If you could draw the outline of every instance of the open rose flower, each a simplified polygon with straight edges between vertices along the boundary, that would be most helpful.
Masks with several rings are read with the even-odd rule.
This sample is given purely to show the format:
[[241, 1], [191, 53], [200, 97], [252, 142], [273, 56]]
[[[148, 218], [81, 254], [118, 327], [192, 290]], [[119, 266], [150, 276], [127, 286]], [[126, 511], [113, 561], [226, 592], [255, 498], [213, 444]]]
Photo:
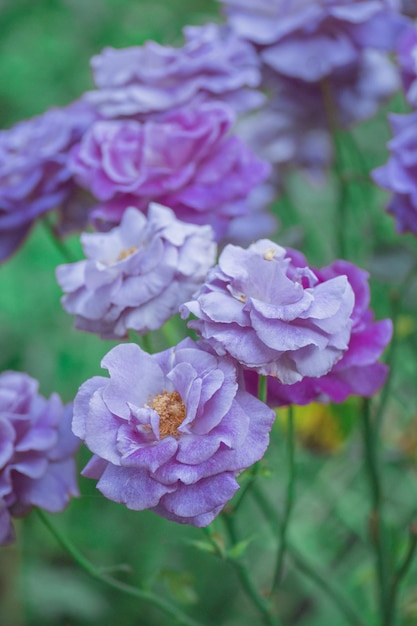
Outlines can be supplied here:
[[234, 32], [225, 25], [207, 24], [199, 27], [189, 26], [184, 29], [185, 45], [179, 48], [164, 46], [150, 40], [143, 45], [120, 49], [106, 48], [91, 60], [94, 79], [98, 89], [85, 94], [84, 99], [93, 104], [104, 117], [140, 116], [149, 115], [182, 106], [196, 99], [214, 99], [226, 101], [239, 113], [259, 106], [264, 98], [261, 93], [251, 88], [259, 86], [260, 80], [259, 60], [251, 44], [238, 38]]
[[[346, 261], [336, 261], [331, 265], [314, 271], [320, 282], [342, 275], [346, 275], [355, 295], [355, 303], [351, 317], [353, 324], [348, 348], [341, 358], [327, 374], [317, 378], [306, 377], [301, 381], [291, 385], [284, 385], [272, 377], [267, 378], [267, 399], [270, 406], [281, 406], [289, 404], [303, 405], [313, 402], [343, 402], [351, 395], [369, 397], [375, 394], [385, 382], [388, 372], [388, 365], [378, 362], [392, 335], [392, 323], [389, 319], [374, 321], [374, 315], [370, 307], [370, 292], [368, 282], [369, 274]], [[245, 379], [248, 389], [256, 395], [258, 386], [258, 376], [252, 372], [245, 372]], [[297, 252], [297, 265], [301, 267], [306, 260]]]
[[238, 365], [231, 359], [217, 356], [210, 347], [187, 338], [175, 347], [154, 355], [147, 354], [134, 344], [123, 344], [110, 351], [102, 361], [102, 366], [109, 370], [110, 378], [97, 376], [82, 385], [75, 400], [73, 430], [94, 454], [82, 475], [99, 480], [97, 486], [104, 496], [135, 510], [149, 509], [173, 521], [206, 527], [238, 490], [237, 474], [261, 458], [267, 447], [274, 414], [266, 405], [241, 388]]
[[217, 240], [225, 233], [231, 220], [237, 216], [247, 214], [246, 198], [252, 189], [267, 178], [270, 172], [269, 164], [258, 159], [240, 139], [228, 133], [234, 121], [233, 110], [221, 103], [202, 103], [198, 107], [177, 110], [142, 123], [135, 120], [113, 121], [100, 121], [94, 124], [73, 153], [72, 168], [80, 184], [89, 189], [98, 200], [105, 201], [92, 215], [97, 218], [118, 224], [125, 209], [132, 204], [145, 211], [150, 201], [156, 201], [173, 209], [177, 217], [183, 221], [200, 224], [210, 224], [215, 231]]
[[50, 109], [41, 115], [18, 123], [10, 129], [0, 131], [0, 262], [14, 252], [22, 242], [36, 219], [48, 211], [73, 200], [77, 189], [68, 165], [69, 150], [81, 139], [82, 134], [97, 116], [89, 106], [80, 102], [75, 102], [67, 107]]
[[12, 518], [26, 515], [35, 506], [51, 512], [63, 511], [71, 496], [78, 495], [76, 480], [76, 468], [73, 456], [80, 442], [71, 431], [72, 405], [63, 406], [58, 394], [52, 394], [48, 400], [39, 394], [37, 381], [23, 373], [7, 371], [0, 375], [0, 545], [5, 545], [14, 541]]
[[173, 315], [178, 312], [179, 306], [192, 295], [203, 282], [207, 271], [215, 261], [216, 251], [212, 230], [209, 226], [197, 226], [178, 221], [171, 210], [156, 204], [151, 204], [147, 218], [137, 209], [130, 207], [125, 213], [119, 226], [106, 233], [83, 234], [81, 239], [87, 260], [60, 266], [56, 270], [58, 282], [66, 293], [62, 300], [63, 308], [76, 316], [75, 326], [80, 329], [100, 334], [104, 338], [114, 338], [127, 337], [127, 329], [133, 329], [142, 334], [158, 329]]
[[226, 246], [221, 255], [217, 266], [209, 271], [206, 281], [194, 298], [181, 307], [183, 317], [193, 314], [197, 319], [190, 321], [188, 325], [195, 330], [214, 347], [218, 354], [227, 354], [238, 360], [241, 364], [262, 374], [275, 376], [283, 383], [292, 384], [307, 376], [321, 376], [327, 373], [342, 356], [348, 347], [352, 324], [351, 314], [354, 306], [354, 294], [346, 276], [335, 276], [321, 283], [310, 268], [294, 266], [285, 249], [268, 240], [260, 240], [246, 250], [232, 245]]

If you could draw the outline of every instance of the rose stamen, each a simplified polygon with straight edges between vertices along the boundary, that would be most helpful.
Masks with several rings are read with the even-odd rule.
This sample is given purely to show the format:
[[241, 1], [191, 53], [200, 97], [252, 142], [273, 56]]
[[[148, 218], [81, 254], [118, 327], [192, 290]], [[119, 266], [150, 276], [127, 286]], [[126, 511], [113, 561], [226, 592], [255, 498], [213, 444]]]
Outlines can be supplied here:
[[179, 393], [175, 391], [170, 393], [164, 390], [162, 393], [154, 397], [150, 407], [158, 413], [160, 417], [159, 430], [161, 439], [167, 436], [179, 437], [178, 428], [186, 417], [186, 408]]
[[122, 250], [117, 258], [117, 261], [119, 261], [123, 260], [127, 258], [133, 254], [139, 249], [133, 245], [131, 248], [125, 249]]

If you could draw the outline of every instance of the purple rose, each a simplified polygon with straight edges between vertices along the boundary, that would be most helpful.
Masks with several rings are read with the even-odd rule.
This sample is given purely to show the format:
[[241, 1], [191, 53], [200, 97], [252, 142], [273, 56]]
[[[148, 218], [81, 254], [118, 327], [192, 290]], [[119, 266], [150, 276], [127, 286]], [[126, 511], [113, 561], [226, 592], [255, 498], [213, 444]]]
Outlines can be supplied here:
[[[377, 362], [392, 337], [392, 321], [387, 319], [375, 323], [373, 312], [369, 307], [370, 295], [368, 280], [368, 273], [345, 261], [336, 261], [332, 265], [313, 271], [321, 283], [338, 276], [346, 275], [355, 295], [355, 303], [351, 317], [353, 324], [348, 348], [341, 358], [326, 375], [316, 378], [305, 377], [303, 380], [292, 385], [284, 385], [272, 378], [268, 378], [268, 404], [275, 407], [290, 404], [302, 405], [314, 402], [344, 402], [349, 396], [354, 395], [369, 397], [375, 394], [385, 382], [388, 371], [387, 365]], [[245, 378], [249, 390], [256, 395], [258, 376], [247, 371]], [[298, 253], [294, 261], [299, 267], [305, 263], [305, 259]]]
[[322, 83], [312, 83], [281, 76], [269, 71], [265, 73], [265, 83], [270, 93], [270, 99], [264, 107], [253, 113], [244, 117], [238, 124], [236, 133], [262, 158], [268, 160], [277, 168], [279, 185], [283, 166], [295, 166], [301, 168], [314, 180], [320, 180], [331, 163], [333, 156], [333, 143], [328, 104], [331, 103], [332, 117], [331, 122], [340, 127], [346, 128], [373, 116], [382, 102], [392, 95], [399, 85], [398, 72], [386, 55], [376, 50], [369, 49], [364, 51], [358, 63], [340, 70], [327, 79], [326, 88], [328, 102], [324, 101], [324, 92]]
[[52, 394], [49, 400], [38, 394], [38, 382], [25, 374], [8, 371], [0, 374], [0, 545], [5, 545], [14, 541], [14, 534], [10, 518], [25, 516], [34, 505], [54, 513], [63, 510], [71, 497], [78, 495], [75, 476], [76, 470], [73, 456], [80, 442], [71, 432], [72, 405], [63, 406], [58, 394]]
[[285, 249], [268, 240], [260, 240], [246, 250], [232, 245], [226, 246], [219, 258], [219, 264], [209, 272], [206, 282], [192, 300], [184, 304], [181, 310], [183, 317], [193, 314], [197, 319], [189, 322], [189, 327], [195, 330], [212, 345], [218, 354], [228, 354], [245, 366], [262, 374], [274, 376], [283, 383], [292, 384], [308, 376], [322, 376], [330, 370], [348, 348], [352, 324], [351, 314], [354, 304], [354, 294], [346, 276], [335, 276], [321, 283], [310, 268], [294, 266]]
[[73, 429], [95, 455], [82, 473], [87, 477], [99, 479], [97, 486], [104, 496], [135, 510], [149, 509], [173, 521], [205, 527], [212, 521], [239, 487], [236, 478], [237, 474], [261, 458], [267, 447], [274, 414], [269, 408], [242, 388], [238, 366], [231, 359], [219, 357], [211, 351], [210, 347], [187, 338], [175, 347], [153, 355], [146, 354], [135, 344], [120, 345], [109, 352], [102, 361], [102, 366], [109, 370], [110, 378], [94, 377], [82, 385], [75, 400]]
[[256, 53], [250, 44], [241, 40], [225, 25], [207, 24], [201, 27], [188, 26], [184, 30], [186, 42], [180, 49], [164, 46], [150, 40], [143, 45], [121, 49], [105, 48], [101, 54], [94, 57], [91, 61], [95, 82], [99, 90], [87, 93], [84, 98], [95, 105], [104, 117], [141, 116], [169, 110], [187, 104], [196, 98], [224, 100], [239, 112], [245, 111], [259, 106], [265, 100], [261, 93], [249, 88], [258, 86], [260, 82], [259, 62]]
[[417, 236], [417, 166], [416, 162], [417, 136], [417, 112], [410, 114], [402, 115], [390, 114], [389, 119], [394, 137], [387, 144], [391, 152], [391, 156], [386, 164], [372, 172], [372, 177], [375, 182], [382, 187], [393, 192], [393, 196], [387, 207], [388, 212], [394, 215], [398, 232], [411, 232]]
[[70, 200], [75, 191], [75, 184], [67, 164], [69, 151], [80, 139], [83, 133], [96, 116], [88, 106], [78, 101], [67, 107], [50, 109], [42, 115], [19, 123], [10, 129], [0, 131], [0, 261], [12, 254], [21, 243], [29, 231], [35, 219], [44, 213], [61, 205]]
[[107, 233], [82, 234], [81, 240], [87, 260], [59, 266], [56, 271], [58, 282], [66, 293], [62, 300], [64, 309], [75, 316], [75, 326], [80, 329], [97, 333], [104, 338], [126, 338], [128, 329], [133, 329], [142, 334], [160, 328], [196, 290], [204, 281], [207, 271], [215, 261], [216, 251], [212, 230], [209, 226], [197, 226], [180, 222], [169, 208], [151, 203], [148, 218], [132, 206], [124, 213], [121, 224]]
[[400, 67], [402, 79], [407, 101], [415, 110], [417, 107], [417, 28], [415, 24], [411, 24], [404, 32], [399, 43], [397, 52], [398, 54], [398, 62]]
[[246, 198], [251, 190], [266, 179], [270, 171], [269, 164], [261, 161], [236, 137], [227, 135], [234, 118], [230, 108], [220, 103], [206, 103], [194, 108], [174, 111], [143, 123], [134, 120], [120, 121], [101, 121], [94, 124], [73, 153], [72, 167], [80, 183], [90, 190], [100, 201], [107, 201], [94, 214], [96, 218], [119, 223], [124, 210], [131, 204], [145, 210], [150, 201], [156, 201], [173, 209], [179, 219], [187, 222], [212, 225], [218, 239], [225, 233], [231, 219], [247, 213]]
[[301, 0], [296, 1], [278, 0], [221, 0], [225, 6], [225, 11], [229, 22], [238, 35], [256, 44], [260, 50], [263, 61], [281, 74], [308, 81], [318, 81], [343, 67], [356, 63], [363, 47], [368, 47], [386, 50], [393, 50], [399, 35], [407, 23], [406, 19], [398, 13], [396, 2], [391, 0], [364, 0], [360, 2], [353, 2], [349, 0]]

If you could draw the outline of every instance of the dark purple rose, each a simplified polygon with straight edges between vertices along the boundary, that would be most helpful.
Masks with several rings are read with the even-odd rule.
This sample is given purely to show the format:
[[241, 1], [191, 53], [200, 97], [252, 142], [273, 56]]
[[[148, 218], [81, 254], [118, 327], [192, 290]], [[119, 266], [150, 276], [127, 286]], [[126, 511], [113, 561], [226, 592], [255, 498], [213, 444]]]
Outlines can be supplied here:
[[80, 442], [71, 432], [72, 405], [63, 406], [58, 394], [52, 394], [50, 398], [46, 399], [38, 393], [38, 382], [25, 374], [7, 371], [0, 375], [0, 545], [5, 545], [14, 541], [14, 532], [10, 518], [24, 516], [35, 506], [54, 513], [63, 510], [71, 497], [78, 495], [76, 480], [76, 469], [73, 456]]
[[67, 107], [51, 109], [42, 115], [19, 123], [10, 129], [0, 131], [0, 262], [14, 252], [28, 233], [33, 223], [40, 215], [69, 201], [75, 192], [75, 184], [67, 164], [69, 151], [80, 139], [83, 133], [96, 116], [88, 106], [80, 102], [76, 102]]
[[58, 282], [66, 293], [62, 300], [63, 308], [75, 316], [75, 326], [80, 329], [97, 333], [104, 338], [126, 338], [128, 329], [133, 329], [142, 334], [160, 328], [196, 290], [204, 281], [207, 271], [215, 263], [216, 251], [212, 229], [208, 226], [197, 226], [178, 221], [171, 210], [156, 204], [150, 204], [148, 219], [138, 210], [131, 206], [124, 214], [120, 226], [106, 233], [82, 234], [81, 239], [87, 260], [59, 266], [56, 271]]
[[274, 376], [283, 383], [291, 384], [301, 380], [306, 376], [322, 376], [330, 370], [348, 348], [352, 324], [351, 316], [354, 303], [354, 294], [346, 276], [337, 276], [321, 282], [311, 269], [294, 265], [285, 249], [268, 240], [260, 240], [246, 250], [232, 245], [226, 246], [219, 258], [219, 264], [209, 272], [206, 282], [192, 300], [184, 304], [181, 310], [183, 317], [193, 314], [197, 319], [189, 322], [189, 327], [195, 330], [212, 345], [218, 354], [227, 354], [238, 360], [244, 366], [261, 374]]
[[249, 88], [258, 86], [260, 82], [259, 62], [256, 53], [250, 44], [241, 40], [225, 25], [207, 24], [201, 27], [188, 26], [184, 30], [186, 42], [180, 49], [164, 46], [150, 40], [143, 45], [121, 49], [105, 48], [101, 54], [94, 57], [91, 62], [97, 90], [86, 94], [84, 98], [95, 106], [104, 117], [141, 116], [170, 110], [189, 103], [196, 98], [224, 100], [239, 112], [246, 111], [260, 105], [264, 99], [261, 93]]
[[87, 477], [99, 479], [97, 486], [104, 496], [135, 510], [149, 509], [173, 521], [205, 527], [213, 520], [238, 489], [237, 474], [261, 458], [266, 450], [275, 413], [241, 387], [238, 365], [231, 359], [218, 357], [210, 347], [187, 338], [175, 347], [153, 355], [146, 354], [135, 344], [120, 345], [109, 352], [102, 362], [102, 367], [109, 370], [110, 378], [96, 376], [82, 385], [75, 400], [73, 429], [95, 455], [82, 473]]
[[[368, 282], [369, 274], [346, 261], [336, 261], [332, 265], [314, 271], [321, 283], [338, 276], [346, 275], [355, 295], [355, 304], [351, 317], [353, 324], [348, 348], [341, 358], [326, 375], [316, 378], [307, 377], [292, 385], [284, 385], [272, 378], [268, 378], [268, 404], [275, 407], [290, 404], [302, 405], [314, 402], [344, 402], [349, 396], [354, 395], [369, 397], [375, 394], [385, 382], [388, 371], [387, 365], [377, 362], [392, 337], [392, 321], [387, 319], [375, 323], [373, 312], [369, 307], [370, 301], [370, 294]], [[258, 377], [250, 371], [244, 375], [248, 388], [252, 393], [257, 394]], [[297, 254], [297, 265], [306, 261]]]
[[118, 224], [124, 211], [130, 204], [145, 210], [151, 200], [171, 207], [180, 220], [200, 224], [211, 224], [218, 239], [226, 232], [230, 220], [237, 216], [247, 214], [246, 198], [251, 190], [266, 179], [270, 172], [270, 165], [260, 160], [238, 138], [227, 134], [235, 118], [231, 109], [220, 103], [204, 103], [197, 107], [173, 111], [162, 116], [142, 123], [134, 120], [96, 122], [85, 135], [79, 147], [73, 151], [72, 168], [80, 183], [90, 190], [99, 200], [105, 201], [93, 215], [97, 218]]
[[372, 179], [383, 188], [392, 191], [394, 195], [386, 208], [395, 217], [397, 230], [401, 232], [411, 232], [417, 236], [417, 163], [416, 159], [417, 141], [417, 112], [410, 114], [402, 115], [390, 114], [389, 119], [394, 137], [387, 144], [391, 154], [387, 163], [372, 172]]

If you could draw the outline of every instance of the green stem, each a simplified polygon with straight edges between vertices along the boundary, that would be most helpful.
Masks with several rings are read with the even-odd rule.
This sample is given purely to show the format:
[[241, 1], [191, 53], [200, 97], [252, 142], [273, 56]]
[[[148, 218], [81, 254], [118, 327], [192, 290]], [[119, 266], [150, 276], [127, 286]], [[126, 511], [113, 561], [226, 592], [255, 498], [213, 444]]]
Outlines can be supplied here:
[[149, 591], [131, 586], [103, 573], [94, 565], [85, 558], [66, 537], [65, 538], [40, 508], [36, 510], [38, 516], [54, 537], [61, 546], [82, 569], [93, 578], [101, 582], [114, 589], [116, 589], [138, 599], [149, 602], [174, 619], [185, 626], [202, 626], [202, 624], [194, 620], [183, 613], [173, 605]]
[[379, 605], [382, 617], [382, 623], [388, 626], [391, 621], [385, 621], [387, 613], [388, 585], [388, 577], [384, 547], [384, 543], [383, 528], [381, 523], [382, 517], [382, 492], [378, 466], [377, 449], [377, 440], [372, 423], [370, 411], [370, 403], [369, 399], [363, 399], [362, 429], [365, 463], [371, 495], [372, 507], [370, 515], [370, 535], [375, 555], [375, 561], [377, 578]]
[[[263, 623], [267, 626], [274, 626], [274, 620], [272, 615], [270, 602], [263, 597], [258, 591], [254, 585], [245, 564], [236, 559], [232, 559], [229, 557], [228, 559], [234, 568], [238, 576], [242, 586], [246, 594], [260, 613]], [[236, 531], [234, 519], [232, 515], [222, 514], [222, 518], [229, 536], [230, 542], [234, 546], [238, 543], [238, 539]]]
[[[317, 566], [310, 564], [302, 554], [288, 540], [287, 545], [287, 550], [295, 567], [300, 571], [326, 595], [333, 603], [345, 618], [347, 623], [351, 626], [365, 626], [355, 608], [331, 583], [328, 576], [319, 572]], [[275, 531], [275, 525], [273, 521], [276, 516], [275, 508], [256, 485], [252, 493], [266, 520], [271, 524], [273, 532]]]
[[295, 436], [293, 406], [288, 406], [288, 413], [287, 451], [288, 457], [288, 481], [286, 495], [286, 501], [283, 519], [280, 525], [279, 546], [276, 564], [271, 591], [271, 596], [278, 587], [281, 581], [282, 577], [285, 556], [287, 548], [287, 534], [295, 499]]
[[337, 206], [338, 211], [336, 218], [336, 235], [338, 254], [341, 258], [348, 258], [346, 231], [348, 214], [347, 210], [348, 200], [348, 192], [344, 177], [342, 151], [342, 146], [339, 137], [339, 124], [335, 108], [333, 104], [334, 100], [331, 85], [328, 80], [324, 79], [320, 82], [321, 87], [322, 97], [330, 133], [332, 138], [334, 153], [334, 170], [337, 181], [337, 191], [338, 195]]
[[64, 258], [67, 263], [73, 263], [77, 261], [77, 260], [72, 253], [59, 237], [58, 238], [50, 221], [48, 215], [45, 215], [41, 221], [50, 239], [59, 252]]
[[399, 566], [392, 581], [387, 604], [387, 618], [385, 624], [391, 624], [395, 619], [396, 609], [396, 605], [400, 584], [408, 572], [416, 554], [417, 544], [417, 524], [412, 524], [410, 528], [410, 536], [408, 549], [401, 564]]
[[268, 379], [267, 376], [259, 375], [258, 382], [258, 397], [262, 402], [267, 403], [267, 383]]

